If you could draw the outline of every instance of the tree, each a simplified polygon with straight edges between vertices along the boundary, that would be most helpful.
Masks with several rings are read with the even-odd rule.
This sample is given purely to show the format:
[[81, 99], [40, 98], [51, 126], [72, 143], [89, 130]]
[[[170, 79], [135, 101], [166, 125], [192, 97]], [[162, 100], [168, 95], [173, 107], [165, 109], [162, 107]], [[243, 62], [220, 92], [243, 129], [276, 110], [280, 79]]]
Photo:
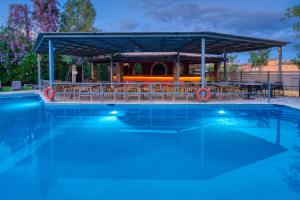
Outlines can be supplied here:
[[298, 51], [297, 56], [296, 58], [292, 59], [292, 62], [297, 65], [300, 70], [300, 51]]
[[55, 32], [58, 30], [59, 16], [59, 11], [57, 7], [57, 1], [55, 0], [31, 0], [33, 5], [32, 17], [35, 23], [35, 29], [39, 32]]
[[[296, 38], [299, 39], [300, 39], [300, 4], [297, 5], [291, 8], [288, 8], [286, 13], [286, 17], [290, 19], [294, 19], [296, 20], [293, 26], [293, 28], [296, 33]], [[300, 44], [296, 45], [296, 50], [298, 51], [297, 56], [294, 60], [293, 58], [294, 63], [298, 65], [298, 66], [300, 70]]]
[[60, 27], [60, 31], [63, 32], [96, 32], [97, 30], [94, 26], [95, 16], [96, 18], [96, 12], [90, 0], [67, 0], [63, 7], [63, 11], [61, 15]]
[[240, 66], [241, 65], [237, 64], [236, 60], [238, 56], [236, 55], [229, 55], [227, 58], [227, 63], [228, 71], [231, 72], [236, 72], [240, 70]]
[[5, 84], [10, 81], [18, 79], [26, 82], [29, 76], [31, 78], [34, 71], [31, 67], [33, 66], [29, 63], [30, 58], [26, 56], [31, 56], [33, 55], [28, 53], [31, 52], [32, 38], [32, 26], [30, 18], [28, 6], [23, 4], [11, 4], [9, 8], [9, 14], [6, 26], [2, 26], [0, 32], [0, 47], [1, 51], [0, 56], [0, 69], [1, 75], [0, 74], [1, 81]]
[[[67, 0], [63, 7], [63, 11], [60, 16], [60, 26], [59, 31], [62, 32], [96, 32], [99, 30], [98, 29], [94, 27], [94, 23], [96, 15], [96, 10], [95, 10], [93, 5], [90, 0]], [[77, 57], [68, 56], [72, 63], [76, 64], [78, 67], [78, 71], [82, 71], [82, 67], [84, 60], [83, 58]], [[76, 77], [81, 80], [81, 73]]]
[[269, 57], [270, 51], [270, 49], [267, 49], [263, 50], [253, 51], [249, 53], [250, 55], [250, 57], [248, 61], [250, 64], [252, 68], [258, 68], [259, 71], [261, 71], [263, 66], [268, 64]]
[[28, 5], [18, 4], [11, 4], [10, 7], [6, 30], [5, 30], [3, 38], [6, 42], [11, 54], [11, 61], [12, 63], [16, 63], [20, 61], [26, 54], [30, 48], [31, 39], [30, 35], [31, 31], [31, 26], [32, 28], [31, 21], [29, 15], [29, 10], [27, 6]]

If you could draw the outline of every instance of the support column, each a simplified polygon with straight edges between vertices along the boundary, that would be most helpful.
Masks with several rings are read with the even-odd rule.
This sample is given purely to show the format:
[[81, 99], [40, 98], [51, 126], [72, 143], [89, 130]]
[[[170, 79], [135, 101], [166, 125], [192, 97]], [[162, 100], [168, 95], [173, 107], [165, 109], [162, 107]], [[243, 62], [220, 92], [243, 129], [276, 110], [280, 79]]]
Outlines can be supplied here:
[[131, 74], [133, 77], [135, 75], [135, 71], [136, 63], [132, 63]]
[[38, 74], [38, 87], [39, 93], [41, 90], [41, 69], [40, 65], [41, 61], [41, 57], [39, 53], [37, 56], [37, 60]]
[[116, 74], [117, 82], [122, 82], [123, 80], [123, 68], [122, 63], [118, 62], [116, 65]]
[[177, 68], [176, 60], [174, 58], [173, 63], [173, 71], [172, 69], [173, 77], [173, 82], [176, 82], [177, 78], [176, 79], [177, 74], [176, 76]]
[[113, 79], [113, 54], [111, 54], [111, 59], [110, 66], [110, 70], [108, 70], [109, 72], [110, 78], [110, 82], [112, 85]]
[[82, 64], [81, 69], [81, 73], [82, 77], [80, 78], [82, 78], [82, 82], [84, 82], [84, 59], [82, 59], [82, 61], [81, 66]]
[[48, 44], [49, 48], [49, 78], [50, 86], [53, 87], [54, 85], [54, 49], [52, 40], [49, 40]]
[[206, 55], [205, 50], [206, 50], [205, 43], [205, 38], [202, 38], [201, 43], [201, 87], [204, 88], [206, 87], [205, 72], [205, 66], [206, 62], [205, 55], [206, 57], [205, 53]]
[[177, 53], [177, 57], [176, 70], [176, 82], [180, 82], [180, 57], [179, 53]]
[[180, 60], [179, 53], [177, 53], [177, 56], [175, 61], [174, 59], [173, 74], [173, 82], [179, 82], [180, 80]]
[[227, 54], [225, 50], [224, 51], [224, 80], [227, 81], [228, 80], [227, 65]]
[[94, 63], [93, 61], [92, 66], [92, 79], [93, 81], [97, 81], [98, 79], [98, 72], [97, 63]]
[[281, 82], [282, 82], [282, 47], [278, 47], [278, 81]]
[[221, 66], [219, 62], [215, 62], [217, 63], [214, 63], [214, 81], [220, 81], [220, 66]]
[[124, 70], [124, 68], [123, 63], [119, 63], [120, 67], [120, 82], [123, 82]]

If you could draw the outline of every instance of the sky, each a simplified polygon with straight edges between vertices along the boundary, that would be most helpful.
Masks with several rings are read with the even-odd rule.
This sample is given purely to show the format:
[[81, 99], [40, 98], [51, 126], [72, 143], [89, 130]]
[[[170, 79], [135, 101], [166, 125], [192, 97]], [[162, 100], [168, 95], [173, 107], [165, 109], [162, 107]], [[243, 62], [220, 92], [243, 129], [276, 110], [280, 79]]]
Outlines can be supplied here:
[[[209, 31], [269, 39], [280, 40], [290, 42], [290, 44], [283, 49], [283, 59], [291, 59], [296, 57], [296, 52], [294, 47], [297, 43], [295, 39], [295, 33], [292, 29], [293, 24], [293, 20], [288, 20], [284, 18], [284, 14], [289, 7], [299, 4], [299, 0], [202, 0], [105, 0], [92, 0], [97, 13], [95, 25], [103, 31], [107, 32], [154, 31], [173, 31], [177, 32], [188, 31]], [[31, 6], [30, 0], [0, 0], [0, 23], [4, 23], [8, 13], [9, 4], [14, 3], [25, 3]], [[244, 63], [248, 61], [248, 53], [239, 54], [237, 62]], [[277, 49], [273, 49], [270, 58], [277, 58]], [[58, 0], [61, 8], [67, 0]]]

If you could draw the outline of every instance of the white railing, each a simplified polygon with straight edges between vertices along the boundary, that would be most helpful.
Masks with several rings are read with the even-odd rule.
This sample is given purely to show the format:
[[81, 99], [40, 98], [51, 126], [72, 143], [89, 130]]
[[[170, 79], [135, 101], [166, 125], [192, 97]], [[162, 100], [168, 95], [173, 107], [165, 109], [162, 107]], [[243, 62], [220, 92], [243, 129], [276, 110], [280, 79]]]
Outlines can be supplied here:
[[[116, 82], [111, 83], [105, 82], [85, 82], [81, 83], [61, 82], [54, 82], [55, 98], [56, 101], [83, 101], [87, 100], [92, 101], [130, 101], [134, 100], [150, 102], [161, 101], [189, 101], [196, 102], [195, 95], [196, 91], [201, 87], [201, 83], [183, 83], [143, 82], [126, 83], [124, 82], [120, 83]], [[207, 87], [211, 91], [211, 96], [210, 100], [222, 100], [238, 98], [250, 99], [255, 98], [262, 98], [268, 100], [272, 97], [277, 90], [280, 92], [282, 85], [274, 84], [267, 82], [207, 82]], [[42, 86], [43, 92], [49, 84], [49, 81], [42, 80]]]

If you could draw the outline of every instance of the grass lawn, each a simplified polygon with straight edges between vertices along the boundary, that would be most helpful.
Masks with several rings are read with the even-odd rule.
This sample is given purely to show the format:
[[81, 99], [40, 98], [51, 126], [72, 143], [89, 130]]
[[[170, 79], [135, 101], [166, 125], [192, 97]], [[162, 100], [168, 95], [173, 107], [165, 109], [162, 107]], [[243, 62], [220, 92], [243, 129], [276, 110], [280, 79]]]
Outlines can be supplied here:
[[[11, 87], [9, 86], [3, 86], [1, 90], [0, 88], [0, 92], [7, 92], [11, 91]], [[22, 87], [22, 90], [32, 90], [32, 87], [28, 86], [24, 87]]]

